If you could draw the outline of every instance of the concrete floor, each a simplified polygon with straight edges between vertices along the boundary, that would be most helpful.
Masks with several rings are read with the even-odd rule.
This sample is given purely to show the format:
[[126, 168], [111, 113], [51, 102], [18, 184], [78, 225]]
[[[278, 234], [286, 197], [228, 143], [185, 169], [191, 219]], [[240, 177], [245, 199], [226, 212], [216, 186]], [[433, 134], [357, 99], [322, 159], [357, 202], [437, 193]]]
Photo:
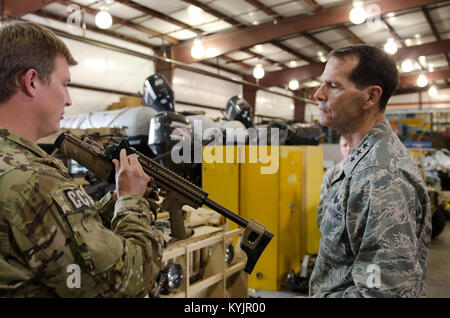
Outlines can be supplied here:
[[450, 298], [450, 221], [447, 221], [443, 232], [434, 239], [432, 240], [428, 258], [428, 262], [427, 281], [428, 285], [427, 296], [429, 298]]
[[[434, 239], [432, 240], [428, 258], [427, 285], [428, 285], [427, 296], [429, 298], [450, 298], [450, 221], [447, 221], [443, 232]], [[297, 296], [303, 296], [306, 294], [302, 294], [288, 291], [275, 291], [255, 290], [249, 289], [249, 296], [259, 298], [291, 298]]]

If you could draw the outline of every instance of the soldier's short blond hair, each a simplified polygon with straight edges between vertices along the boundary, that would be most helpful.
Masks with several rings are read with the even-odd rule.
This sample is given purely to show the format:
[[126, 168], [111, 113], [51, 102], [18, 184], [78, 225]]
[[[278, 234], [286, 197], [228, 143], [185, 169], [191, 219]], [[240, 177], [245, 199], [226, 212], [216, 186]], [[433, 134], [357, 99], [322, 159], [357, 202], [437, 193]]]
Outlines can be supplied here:
[[0, 103], [6, 102], [16, 91], [18, 87], [17, 84], [21, 76], [26, 73], [29, 69], [35, 69], [40, 79], [46, 82], [50, 82], [50, 76], [53, 71], [55, 64], [55, 60], [58, 55], [64, 56], [70, 66], [78, 64], [63, 41], [56, 36], [52, 31], [38, 24], [30, 22], [14, 21], [16, 22], [7, 23], [0, 27]]

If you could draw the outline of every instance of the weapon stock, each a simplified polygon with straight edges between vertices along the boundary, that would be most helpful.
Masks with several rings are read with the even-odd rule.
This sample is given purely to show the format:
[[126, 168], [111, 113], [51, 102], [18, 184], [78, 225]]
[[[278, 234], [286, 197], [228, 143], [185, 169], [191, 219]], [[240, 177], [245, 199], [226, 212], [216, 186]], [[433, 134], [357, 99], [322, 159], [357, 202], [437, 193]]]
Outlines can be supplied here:
[[203, 204], [234, 222], [245, 229], [241, 241], [241, 249], [247, 254], [247, 260], [244, 271], [250, 274], [259, 258], [274, 235], [265, 229], [265, 226], [252, 219], [248, 221], [208, 198], [208, 193], [199, 187], [151, 159], [140, 153], [130, 146], [125, 137], [119, 142], [110, 141], [104, 146], [87, 137], [80, 137], [67, 133], [62, 133], [55, 142], [55, 146], [67, 157], [73, 159], [90, 170], [98, 177], [111, 183], [115, 183], [115, 169], [111, 159], [119, 159], [120, 150], [125, 148], [128, 155], [134, 153], [138, 154], [138, 159], [145, 172], [154, 179], [158, 187], [167, 192], [162, 203], [162, 209], [169, 212], [172, 236], [178, 239], [184, 239], [193, 234], [185, 230], [182, 206], [188, 205], [195, 209], [201, 207]]

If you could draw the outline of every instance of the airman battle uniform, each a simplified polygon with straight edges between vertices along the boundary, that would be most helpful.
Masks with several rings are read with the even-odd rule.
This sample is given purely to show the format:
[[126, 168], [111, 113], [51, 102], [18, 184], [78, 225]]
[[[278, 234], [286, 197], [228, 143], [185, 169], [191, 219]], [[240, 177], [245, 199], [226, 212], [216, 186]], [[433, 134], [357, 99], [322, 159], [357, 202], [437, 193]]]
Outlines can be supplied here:
[[321, 190], [320, 197], [320, 201], [317, 208], [317, 223], [319, 227], [322, 219], [323, 202], [331, 186], [331, 183], [338, 174], [340, 174], [343, 169], [345, 161], [341, 160], [338, 164], [334, 165], [326, 170], [322, 178]]
[[411, 154], [403, 145], [391, 128], [389, 122], [386, 120], [370, 131], [352, 151], [341, 173], [336, 176], [332, 182], [330, 190], [324, 200], [320, 230], [322, 234], [318, 256], [310, 281], [310, 294], [314, 297], [424, 297], [426, 293], [426, 262], [431, 236], [430, 201], [420, 172]]

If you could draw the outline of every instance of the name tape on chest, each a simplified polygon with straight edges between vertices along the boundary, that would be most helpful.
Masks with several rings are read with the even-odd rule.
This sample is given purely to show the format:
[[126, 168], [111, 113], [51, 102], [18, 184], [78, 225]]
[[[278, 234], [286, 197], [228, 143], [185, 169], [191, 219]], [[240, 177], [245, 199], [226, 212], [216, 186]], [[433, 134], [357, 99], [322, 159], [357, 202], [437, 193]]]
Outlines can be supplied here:
[[64, 191], [64, 194], [66, 198], [70, 203], [72, 206], [74, 211], [81, 211], [89, 208], [93, 208], [96, 206], [95, 205], [94, 201], [90, 198], [88, 194], [80, 189], [70, 189]]
[[330, 215], [336, 219], [340, 220], [341, 222], [343, 219], [343, 214], [337, 211], [330, 207], [327, 210], [327, 211]]

